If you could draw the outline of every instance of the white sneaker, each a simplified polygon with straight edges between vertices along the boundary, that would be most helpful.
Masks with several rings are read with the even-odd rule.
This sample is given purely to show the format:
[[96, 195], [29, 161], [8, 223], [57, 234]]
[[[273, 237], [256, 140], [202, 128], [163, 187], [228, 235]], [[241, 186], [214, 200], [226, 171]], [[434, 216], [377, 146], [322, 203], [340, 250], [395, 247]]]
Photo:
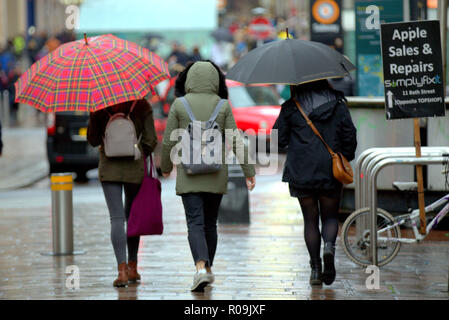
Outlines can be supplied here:
[[198, 271], [197, 271], [195, 275], [193, 280], [193, 284], [191, 288], [191, 291], [203, 291], [210, 281], [210, 277], [207, 272], [206, 269], [202, 269]]
[[211, 272], [207, 272], [207, 274], [209, 278], [209, 284], [212, 284], [213, 283], [215, 279], [215, 275]]

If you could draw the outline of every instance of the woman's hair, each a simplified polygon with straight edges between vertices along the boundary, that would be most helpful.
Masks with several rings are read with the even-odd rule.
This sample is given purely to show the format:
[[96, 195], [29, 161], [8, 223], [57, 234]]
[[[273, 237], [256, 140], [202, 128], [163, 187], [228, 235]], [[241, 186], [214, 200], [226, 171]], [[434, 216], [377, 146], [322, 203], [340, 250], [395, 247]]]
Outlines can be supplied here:
[[333, 89], [328, 81], [324, 79], [325, 80], [321, 80], [309, 82], [295, 86], [295, 93], [298, 94], [302, 92], [309, 91], [311, 91], [332, 90]]
[[[187, 65], [187, 67], [179, 74], [175, 83], [175, 96], [178, 97], [184, 96], [186, 94], [185, 89], [185, 85], [187, 74], [190, 69], [196, 62]], [[223, 99], [228, 99], [228, 91], [225, 80], [225, 76], [218, 66], [210, 60], [202, 60], [203, 62], [207, 62], [211, 63], [218, 72], [219, 80], [218, 96]]]
[[[121, 112], [122, 113], [127, 114], [129, 113], [134, 100], [130, 101], [128, 101], [114, 105], [99, 111], [103, 114], [108, 115], [111, 113], [113, 114]], [[147, 112], [151, 110], [151, 106], [147, 100], [147, 99], [144, 98], [142, 99], [137, 100], [136, 104], [133, 110], [133, 114], [137, 117], [141, 117], [145, 116]]]

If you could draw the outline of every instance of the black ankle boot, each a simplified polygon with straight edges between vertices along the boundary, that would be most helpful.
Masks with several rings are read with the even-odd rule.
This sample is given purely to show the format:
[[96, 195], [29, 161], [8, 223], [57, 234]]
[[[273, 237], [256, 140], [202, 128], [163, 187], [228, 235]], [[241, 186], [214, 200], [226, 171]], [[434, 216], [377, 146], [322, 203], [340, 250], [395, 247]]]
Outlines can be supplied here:
[[311, 274], [309, 283], [312, 285], [322, 285], [322, 263], [320, 258], [318, 261], [310, 261], [311, 270]]
[[323, 277], [322, 279], [325, 284], [328, 285], [332, 284], [334, 281], [336, 276], [336, 272], [334, 263], [335, 251], [335, 247], [332, 242], [326, 242], [324, 245], [323, 258], [324, 266]]

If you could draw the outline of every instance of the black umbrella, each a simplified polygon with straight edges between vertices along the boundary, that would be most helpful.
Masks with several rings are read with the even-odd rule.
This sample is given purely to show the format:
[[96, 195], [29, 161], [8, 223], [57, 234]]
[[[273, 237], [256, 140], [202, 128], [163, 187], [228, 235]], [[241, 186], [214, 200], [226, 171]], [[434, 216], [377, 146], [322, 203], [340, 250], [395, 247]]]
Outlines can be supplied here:
[[286, 84], [295, 85], [316, 80], [343, 77], [349, 74], [349, 71], [354, 70], [355, 66], [345, 57], [335, 50], [321, 43], [303, 40], [286, 39], [270, 42], [252, 50], [241, 58], [228, 72], [226, 78], [247, 84], [254, 83]]
[[221, 27], [212, 32], [211, 35], [218, 41], [233, 42], [233, 37], [231, 33], [227, 28]]

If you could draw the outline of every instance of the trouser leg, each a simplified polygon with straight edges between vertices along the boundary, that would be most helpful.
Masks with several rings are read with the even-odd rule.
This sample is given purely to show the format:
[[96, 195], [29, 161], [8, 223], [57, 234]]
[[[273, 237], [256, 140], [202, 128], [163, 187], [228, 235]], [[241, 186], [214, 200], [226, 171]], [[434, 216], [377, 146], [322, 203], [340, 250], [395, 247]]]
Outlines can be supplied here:
[[206, 265], [210, 264], [209, 257], [209, 252], [205, 235], [204, 212], [204, 204], [202, 195], [198, 193], [191, 193], [187, 194], [183, 194], [182, 199], [185, 210], [188, 232], [188, 240], [195, 265], [200, 260], [206, 261]]
[[111, 228], [111, 240], [118, 265], [126, 261], [126, 244], [127, 242], [125, 228], [125, 215], [122, 198], [122, 183], [118, 182], [102, 182], [102, 186], [110, 216]]
[[[124, 183], [125, 201], [125, 211], [126, 221], [130, 220], [129, 219], [132, 204], [139, 191], [141, 184]], [[128, 261], [137, 261], [137, 257], [140, 239], [140, 236], [133, 237], [127, 237], [128, 257]]]
[[206, 241], [209, 255], [209, 267], [213, 266], [213, 263], [216, 251], [218, 238], [217, 231], [217, 222], [219, 209], [223, 194], [216, 194], [208, 193], [204, 195], [204, 210], [205, 232]]

